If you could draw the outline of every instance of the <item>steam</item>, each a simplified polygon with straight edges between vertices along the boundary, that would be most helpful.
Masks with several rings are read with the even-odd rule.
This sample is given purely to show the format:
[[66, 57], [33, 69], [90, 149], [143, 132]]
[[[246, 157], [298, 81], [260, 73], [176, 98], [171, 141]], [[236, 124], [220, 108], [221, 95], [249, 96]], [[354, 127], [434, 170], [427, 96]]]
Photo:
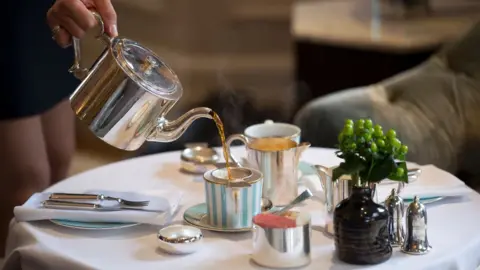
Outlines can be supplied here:
[[215, 99], [217, 102], [213, 108], [219, 115], [224, 125], [225, 135], [228, 136], [235, 133], [243, 133], [244, 129], [249, 126], [255, 124], [260, 123], [267, 119], [271, 119], [275, 121], [292, 122], [294, 117], [294, 113], [303, 105], [312, 98], [312, 92], [309, 86], [304, 82], [291, 82], [285, 85], [280, 85], [277, 91], [269, 89], [263, 89], [259, 86], [253, 87], [251, 85], [239, 87], [231, 80], [227, 76], [226, 67], [228, 63], [228, 59], [224, 58], [221, 64], [217, 67], [216, 74], [216, 80], [217, 86]]
[[223, 69], [219, 69], [216, 74], [219, 93], [220, 107], [221, 111], [217, 112], [221, 117], [224, 124], [226, 135], [236, 133], [242, 132], [245, 127], [244, 116], [243, 109], [245, 105], [245, 98], [240, 94], [239, 94], [224, 74]]

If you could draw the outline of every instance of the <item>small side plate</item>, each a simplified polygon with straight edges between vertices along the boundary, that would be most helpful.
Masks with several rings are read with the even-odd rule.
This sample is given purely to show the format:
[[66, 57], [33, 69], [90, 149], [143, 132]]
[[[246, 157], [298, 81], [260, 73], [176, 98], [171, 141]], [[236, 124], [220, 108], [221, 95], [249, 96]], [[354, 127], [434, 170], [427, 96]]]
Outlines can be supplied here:
[[[445, 197], [440, 196], [438, 197], [432, 197], [420, 198], [420, 203], [424, 204], [428, 204], [432, 203], [437, 202], [445, 198]], [[414, 199], [409, 198], [408, 199], [404, 199], [404, 202], [408, 204], [414, 201], [412, 200]]]
[[85, 222], [66, 220], [61, 220], [55, 219], [53, 220], [49, 220], [53, 223], [60, 226], [69, 228], [87, 230], [102, 230], [121, 229], [136, 226], [140, 224], [138, 223], [127, 223], [105, 222]]
[[252, 227], [244, 228], [223, 228], [211, 226], [208, 222], [207, 215], [207, 207], [206, 203], [202, 203], [193, 206], [187, 209], [184, 213], [184, 219], [188, 224], [196, 227], [202, 229], [219, 232], [226, 232], [231, 233], [246, 232], [251, 231]]

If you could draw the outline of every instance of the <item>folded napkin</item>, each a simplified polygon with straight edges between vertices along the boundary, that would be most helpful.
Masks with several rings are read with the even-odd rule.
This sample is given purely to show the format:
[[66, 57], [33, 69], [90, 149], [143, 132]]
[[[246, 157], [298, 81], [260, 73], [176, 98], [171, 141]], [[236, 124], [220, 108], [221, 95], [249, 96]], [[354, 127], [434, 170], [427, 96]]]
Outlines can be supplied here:
[[[182, 197], [182, 193], [178, 192], [166, 191], [130, 192], [119, 192], [96, 190], [92, 190], [81, 193], [100, 194], [130, 200], [150, 200], [149, 206], [143, 208], [156, 211], [158, 212], [152, 212], [133, 210], [109, 211], [68, 210], [52, 209], [43, 208], [41, 205], [42, 201], [47, 200], [51, 193], [37, 193], [31, 196], [22, 206], [18, 206], [14, 208], [14, 214], [17, 221], [27, 221], [59, 219], [88, 222], [110, 222], [133, 223], [138, 223], [158, 225], [162, 225], [168, 222], [176, 212]], [[106, 206], [115, 205], [115, 202], [107, 201], [102, 202], [96, 201], [80, 200], [84, 202], [100, 203]]]
[[[428, 198], [440, 196], [457, 197], [469, 194], [472, 190], [456, 177], [455, 176], [432, 165], [427, 165], [423, 166], [419, 166], [422, 170], [420, 177], [416, 180], [406, 185], [400, 195], [403, 199], [413, 199], [414, 196], [418, 196], [421, 198]], [[302, 183], [311, 190], [314, 195], [324, 200], [323, 191], [318, 176], [313, 175], [302, 176]], [[377, 187], [378, 197], [379, 201], [383, 201], [391, 192], [392, 188], [396, 188], [398, 183], [387, 181], [389, 182], [380, 183]]]

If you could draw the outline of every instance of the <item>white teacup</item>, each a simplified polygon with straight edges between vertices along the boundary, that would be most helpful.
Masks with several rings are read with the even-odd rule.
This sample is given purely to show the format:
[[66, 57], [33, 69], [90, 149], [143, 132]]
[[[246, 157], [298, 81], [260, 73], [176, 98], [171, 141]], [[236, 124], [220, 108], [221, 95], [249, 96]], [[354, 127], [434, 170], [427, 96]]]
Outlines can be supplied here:
[[274, 122], [271, 120], [267, 120], [263, 123], [254, 125], [247, 127], [244, 131], [244, 135], [248, 138], [252, 139], [273, 137], [282, 138], [288, 138], [296, 142], [297, 144], [300, 143], [301, 135], [301, 129], [297, 126], [291, 124], [285, 123]]

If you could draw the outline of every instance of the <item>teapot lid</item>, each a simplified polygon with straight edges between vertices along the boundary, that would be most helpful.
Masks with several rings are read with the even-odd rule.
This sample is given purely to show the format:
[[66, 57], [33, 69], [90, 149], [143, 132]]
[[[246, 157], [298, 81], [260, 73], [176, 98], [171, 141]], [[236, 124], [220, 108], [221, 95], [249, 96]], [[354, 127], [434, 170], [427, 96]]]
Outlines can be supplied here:
[[124, 38], [115, 38], [112, 42], [111, 48], [114, 56], [122, 70], [135, 82], [149, 92], [161, 98], [169, 100], [178, 100], [182, 95], [183, 90], [180, 82], [177, 76], [172, 69], [161, 60], [154, 52], [134, 41]]

